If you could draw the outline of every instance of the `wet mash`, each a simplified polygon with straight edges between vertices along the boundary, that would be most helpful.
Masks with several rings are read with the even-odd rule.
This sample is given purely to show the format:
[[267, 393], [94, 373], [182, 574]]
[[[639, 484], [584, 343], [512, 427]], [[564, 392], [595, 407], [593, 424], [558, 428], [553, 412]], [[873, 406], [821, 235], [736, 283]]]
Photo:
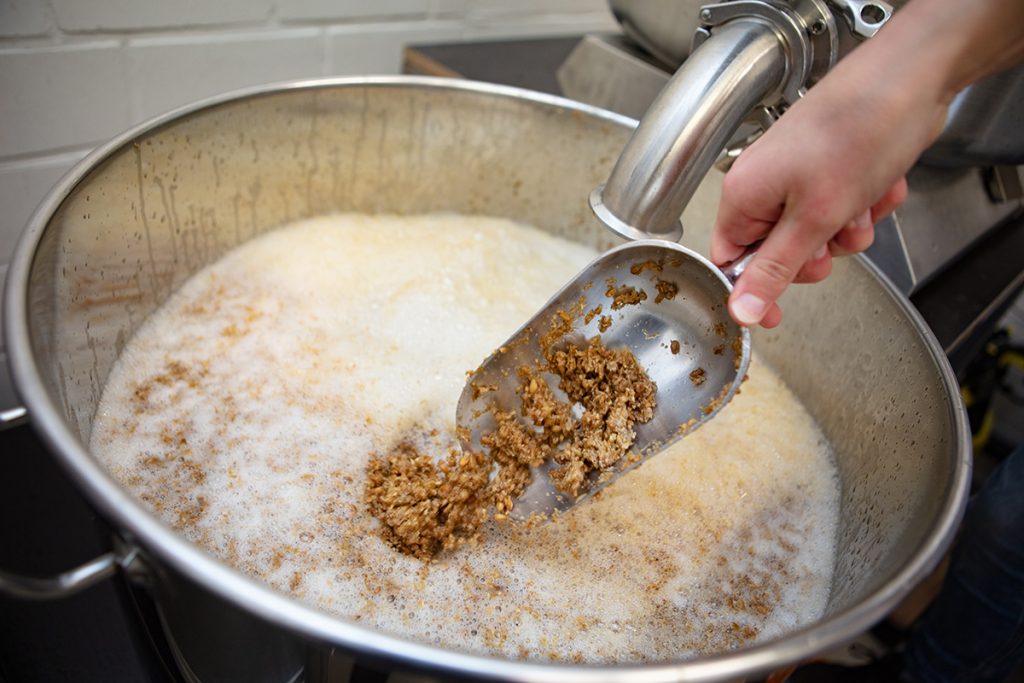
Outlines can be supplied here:
[[778, 634], [820, 617], [830, 588], [838, 510], [838, 478], [829, 446], [814, 421], [778, 377], [755, 357], [742, 391], [715, 419], [559, 520], [532, 528], [490, 521], [480, 544], [465, 544], [426, 563], [387, 544], [364, 501], [368, 461], [403, 442], [423, 453], [446, 453], [454, 444], [455, 404], [470, 371], [596, 254], [592, 250], [526, 226], [484, 217], [441, 215], [410, 217], [336, 215], [298, 222], [248, 242], [193, 277], [143, 325], [121, 356], [107, 383], [93, 431], [92, 450], [114, 476], [179, 533], [240, 570], [328, 612], [387, 632], [454, 649], [520, 658], [598, 663], [655, 661], [732, 648]]

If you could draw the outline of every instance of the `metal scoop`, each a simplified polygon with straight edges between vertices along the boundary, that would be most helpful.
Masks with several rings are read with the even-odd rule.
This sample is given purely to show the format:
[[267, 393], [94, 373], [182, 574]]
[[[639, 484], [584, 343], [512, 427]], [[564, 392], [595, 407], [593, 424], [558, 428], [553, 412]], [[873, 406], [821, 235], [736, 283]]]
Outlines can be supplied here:
[[[532, 470], [533, 481], [515, 502], [510, 516], [519, 520], [566, 510], [710, 419], [735, 395], [750, 362], [750, 331], [731, 320], [726, 304], [732, 286], [748, 259], [741, 257], [727, 274], [702, 256], [671, 241], [639, 240], [617, 247], [601, 255], [558, 292], [534, 317], [519, 329], [470, 375], [457, 406], [457, 426], [464, 450], [485, 450], [479, 439], [496, 428], [493, 411], [512, 411], [526, 427], [535, 428], [520, 412], [518, 368], [541, 369], [545, 363], [540, 341], [555, 326], [570, 321], [572, 329], [557, 344], [583, 345], [598, 334], [608, 349], [627, 347], [657, 386], [656, 407], [651, 421], [635, 425], [636, 439], [628, 455], [610, 470], [591, 472], [580, 495], [573, 497], [557, 490], [546, 472], [556, 465], [550, 460]], [[541, 372], [556, 397], [568, 402], [555, 374]], [[646, 295], [640, 302], [625, 303], [639, 298], [639, 291]]]

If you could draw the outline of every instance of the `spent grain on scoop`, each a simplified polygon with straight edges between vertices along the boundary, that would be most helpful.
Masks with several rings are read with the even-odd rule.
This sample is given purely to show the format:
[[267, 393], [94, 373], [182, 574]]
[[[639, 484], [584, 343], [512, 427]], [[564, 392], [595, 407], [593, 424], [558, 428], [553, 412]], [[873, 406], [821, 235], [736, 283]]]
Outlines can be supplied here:
[[[512, 411], [491, 410], [496, 427], [480, 437], [486, 451], [461, 453], [455, 449], [436, 465], [431, 454], [423, 454], [404, 442], [385, 455], [370, 454], [366, 500], [370, 514], [379, 519], [383, 538], [399, 551], [426, 561], [469, 540], [479, 540], [481, 528], [494, 511], [504, 519], [532, 479], [531, 469], [552, 458], [557, 465], [547, 472], [557, 489], [574, 497], [582, 493], [591, 475], [608, 471], [622, 460], [635, 439], [634, 425], [651, 420], [656, 403], [656, 387], [629, 349], [607, 349], [598, 336], [582, 346], [571, 344], [557, 345], [560, 318], [552, 332], [544, 336], [547, 363], [542, 369], [559, 377], [558, 386], [572, 402], [557, 400], [542, 373], [527, 366], [518, 369], [520, 412], [525, 421], [520, 422]], [[583, 409], [579, 420], [573, 417], [574, 403]]]

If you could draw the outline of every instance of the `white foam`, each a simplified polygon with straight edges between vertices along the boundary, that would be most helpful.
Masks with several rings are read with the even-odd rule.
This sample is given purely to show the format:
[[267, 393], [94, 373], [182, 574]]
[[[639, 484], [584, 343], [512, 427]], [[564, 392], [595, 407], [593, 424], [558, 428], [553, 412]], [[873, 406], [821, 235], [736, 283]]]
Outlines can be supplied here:
[[367, 455], [408, 437], [441, 450], [452, 443], [454, 409], [466, 374], [595, 254], [586, 248], [501, 219], [445, 216], [334, 216], [305, 221], [255, 239], [200, 273], [146, 323], [126, 349], [110, 377], [98, 413], [91, 447], [112, 473], [185, 536], [267, 583], [348, 619], [445, 647], [517, 657], [602, 662], [661, 660], [733, 647], [748, 639], [764, 639], [819, 617], [831, 580], [839, 489], [829, 449], [812, 419], [770, 369], [755, 361], [741, 395], [708, 424], [556, 523], [530, 530], [497, 524], [480, 547], [463, 548], [428, 567], [385, 546], [361, 503]]

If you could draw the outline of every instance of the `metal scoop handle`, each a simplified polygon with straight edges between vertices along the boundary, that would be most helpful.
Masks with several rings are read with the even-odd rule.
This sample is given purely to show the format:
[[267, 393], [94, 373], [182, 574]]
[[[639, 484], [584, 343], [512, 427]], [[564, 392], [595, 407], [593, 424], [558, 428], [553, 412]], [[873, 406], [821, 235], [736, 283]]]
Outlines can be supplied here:
[[720, 267], [721, 271], [729, 281], [730, 283], [734, 285], [752, 260], [756, 256], [757, 252], [764, 240], [763, 239], [755, 242], [747, 246], [743, 252], [736, 258]]

